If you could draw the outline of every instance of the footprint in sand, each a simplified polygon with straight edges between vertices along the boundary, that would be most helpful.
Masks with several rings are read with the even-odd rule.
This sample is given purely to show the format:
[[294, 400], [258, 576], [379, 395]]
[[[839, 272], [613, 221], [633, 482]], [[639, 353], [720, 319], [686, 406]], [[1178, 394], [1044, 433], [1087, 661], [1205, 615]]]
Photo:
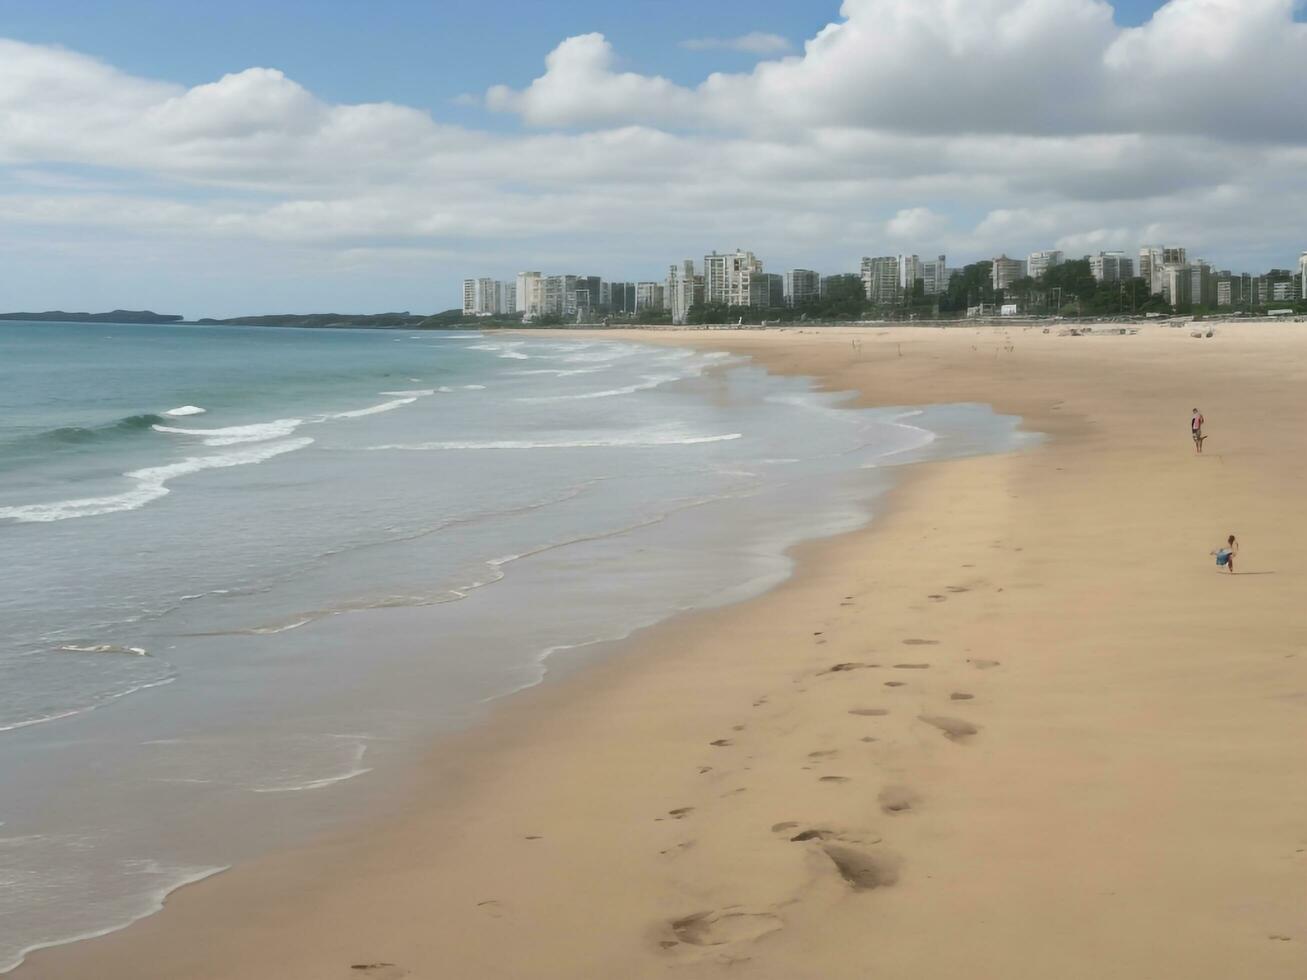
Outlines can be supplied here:
[[727, 747], [732, 745], [733, 743], [731, 739], [723, 738], [711, 742], [710, 745], [716, 747]]
[[831, 749], [829, 750], [821, 750], [813, 751], [808, 753], [808, 758], [813, 759], [818, 759], [835, 757], [839, 755], [838, 750]]
[[941, 594], [931, 594], [926, 597], [935, 602], [940, 602], [947, 601], [947, 597]]
[[360, 975], [371, 980], [399, 980], [410, 975], [408, 970], [402, 968], [392, 963], [384, 962], [366, 963], [351, 964], [350, 969]]
[[860, 891], [890, 886], [897, 882], [901, 863], [896, 856], [889, 854], [874, 854], [840, 844], [824, 843], [822, 848], [839, 873], [855, 890]]
[[687, 806], [668, 811], [668, 814], [675, 819], [683, 819], [695, 810], [693, 806]]
[[888, 709], [878, 708], [857, 708], [849, 710], [849, 714], [861, 716], [870, 716], [875, 717], [888, 715], [890, 713]]
[[934, 645], [938, 645], [940, 641], [932, 639], [912, 638], [903, 639], [902, 644], [915, 646]]
[[671, 922], [671, 930], [677, 941], [697, 946], [716, 946], [758, 939], [781, 928], [783, 924], [779, 917], [769, 912], [755, 912], [733, 907], [725, 910], [699, 912]]
[[978, 733], [979, 728], [973, 724], [964, 720], [944, 716], [932, 715], [921, 715], [920, 720], [941, 730], [948, 739], [955, 741], [961, 741]]
[[900, 663], [894, 665], [894, 669], [929, 669], [931, 665], [928, 663]]
[[818, 676], [833, 673], [846, 672], [863, 669], [873, 669], [879, 667], [878, 664], [859, 662], [848, 662], [846, 663], [838, 663], [820, 672]]
[[833, 783], [842, 783], [850, 781], [850, 777], [830, 775], [832, 776], [825, 776], [819, 777], [819, 781]]
[[772, 832], [777, 833], [792, 829], [798, 826], [798, 822], [792, 821], [784, 821], [775, 824], [770, 828]]
[[920, 797], [912, 790], [903, 786], [886, 786], [878, 796], [878, 801], [883, 811], [892, 814], [908, 812], [920, 801]]
[[898, 687], [905, 686], [906, 682], [896, 681], [889, 681], [885, 682], [884, 686], [891, 687]]
[[985, 670], [994, 668], [1000, 666], [1000, 662], [996, 660], [982, 659], [969, 659], [969, 661], [976, 669]]
[[950, 694], [950, 700], [955, 701], [964, 701], [971, 700], [975, 697], [973, 694], [964, 692], [954, 692]]
[[839, 837], [835, 831], [823, 828], [812, 828], [803, 831], [789, 838], [791, 842], [803, 842], [811, 840], [826, 840]]
[[970, 587], [954, 586], [947, 586], [947, 591], [956, 594], [965, 593], [970, 591]]

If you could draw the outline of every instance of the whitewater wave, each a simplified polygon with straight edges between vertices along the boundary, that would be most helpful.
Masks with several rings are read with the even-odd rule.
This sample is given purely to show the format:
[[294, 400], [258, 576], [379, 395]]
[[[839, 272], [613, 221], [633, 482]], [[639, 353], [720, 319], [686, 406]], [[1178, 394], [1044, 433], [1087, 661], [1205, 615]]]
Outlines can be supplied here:
[[285, 418], [267, 422], [210, 429], [197, 429], [157, 425], [152, 426], [158, 432], [203, 437], [203, 445], [217, 447], [266, 441], [290, 435], [306, 421], [298, 418]]
[[128, 654], [138, 656], [149, 656], [148, 651], [140, 647], [123, 646], [112, 644], [70, 644], [59, 645], [58, 650], [66, 652], [89, 653], [105, 653]]
[[530, 359], [530, 355], [521, 352], [518, 348], [523, 346], [525, 342], [510, 342], [512, 343], [494, 344], [489, 343], [469, 345], [464, 349], [496, 353], [500, 358], [521, 360]]
[[415, 394], [398, 398], [376, 405], [361, 409], [336, 413], [329, 417], [335, 419], [344, 419], [357, 418], [391, 411], [416, 401], [419, 395]]
[[192, 405], [185, 405], [163, 412], [162, 414], [169, 417], [181, 417], [205, 414], [206, 410], [204, 408]]
[[131, 471], [123, 475], [136, 482], [137, 487], [124, 493], [99, 497], [79, 498], [47, 503], [0, 507], [0, 519], [23, 523], [43, 523], [137, 509], [169, 493], [168, 483], [172, 480], [206, 470], [254, 464], [306, 447], [314, 442], [313, 438], [301, 437], [243, 450], [210, 456], [190, 457], [174, 463]]
[[529, 403], [550, 403], [577, 400], [587, 400], [620, 396], [653, 389], [674, 381], [683, 380], [684, 376], [649, 376], [642, 382], [616, 388], [597, 391], [562, 395], [521, 398], [517, 401]]
[[656, 435], [637, 435], [626, 437], [600, 437], [554, 440], [445, 441], [411, 444], [395, 444], [367, 447], [372, 450], [426, 451], [563, 449], [580, 448], [638, 448], [705, 444], [736, 440], [743, 437], [742, 432], [703, 436], [676, 434]]

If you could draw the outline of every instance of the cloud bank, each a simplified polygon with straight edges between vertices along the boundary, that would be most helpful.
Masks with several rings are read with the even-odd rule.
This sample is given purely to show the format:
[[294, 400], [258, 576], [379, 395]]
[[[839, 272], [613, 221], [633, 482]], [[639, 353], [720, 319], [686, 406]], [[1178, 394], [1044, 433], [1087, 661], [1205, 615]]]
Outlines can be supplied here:
[[[252, 67], [191, 88], [135, 76], [73, 51], [0, 39], [0, 219], [10, 231], [6, 263], [50, 261], [41, 283], [56, 281], [53, 258], [98, 237], [150, 256], [177, 242], [240, 266], [240, 256], [257, 254], [262, 267], [282, 254], [308, 295], [315, 286], [305, 255], [316, 255], [335, 281], [344, 268], [371, 276], [392, 256], [419, 308], [454, 305], [457, 278], [565, 263], [569, 271], [655, 278], [669, 262], [716, 247], [752, 247], [776, 269], [793, 264], [839, 271], [863, 255], [904, 249], [965, 259], [1044, 246], [1084, 251], [1166, 238], [1229, 266], [1288, 263], [1307, 245], [1307, 114], [1307, 25], [1295, 19], [1294, 0], [1171, 0], [1141, 27], [1120, 28], [1103, 0], [845, 0], [836, 18], [794, 53], [761, 61], [750, 72], [712, 73], [695, 87], [620, 68], [620, 55], [600, 33], [561, 39], [529, 85], [490, 87], [483, 107], [519, 125], [478, 128], [443, 123], [424, 111], [392, 103], [338, 104], [325, 101], [273, 67]], [[775, 44], [749, 34], [721, 46]], [[388, 305], [361, 291], [359, 305]]]

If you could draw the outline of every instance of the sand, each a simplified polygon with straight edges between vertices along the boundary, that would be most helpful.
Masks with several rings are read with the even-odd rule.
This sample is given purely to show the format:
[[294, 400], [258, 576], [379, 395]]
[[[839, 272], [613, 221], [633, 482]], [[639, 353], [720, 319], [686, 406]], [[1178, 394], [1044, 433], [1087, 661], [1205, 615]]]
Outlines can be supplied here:
[[[887, 329], [639, 334], [640, 338], [747, 352], [779, 371], [811, 374], [872, 404], [984, 401], [1050, 436], [1034, 451], [906, 467], [869, 529], [802, 547], [790, 582], [750, 602], [681, 618], [641, 633], [598, 664], [505, 702], [488, 725], [437, 746], [409, 796], [384, 802], [390, 812], [357, 831], [248, 865], [175, 894], [161, 914], [108, 937], [34, 954], [14, 977], [106, 980], [726, 977], [829, 980], [844, 978], [1302, 978], [1307, 972], [1307, 615], [1304, 610], [1307, 330], [1287, 325], [1220, 329], [1211, 340], [1152, 326], [1135, 336], [1069, 337], [1017, 329]], [[1237, 575], [1222, 573], [1208, 554], [1232, 531], [1242, 542]], [[1194, 455], [1187, 423], [1196, 404], [1209, 422], [1205, 455]]]

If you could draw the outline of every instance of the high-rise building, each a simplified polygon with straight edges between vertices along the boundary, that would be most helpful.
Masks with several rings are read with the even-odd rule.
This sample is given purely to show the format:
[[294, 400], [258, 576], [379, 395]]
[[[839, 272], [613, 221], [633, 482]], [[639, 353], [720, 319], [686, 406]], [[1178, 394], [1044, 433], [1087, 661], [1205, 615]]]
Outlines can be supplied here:
[[1189, 264], [1180, 268], [1187, 270], [1189, 278], [1189, 295], [1191, 304], [1212, 307], [1217, 306], [1217, 281], [1213, 269], [1207, 262], [1200, 258]]
[[530, 320], [540, 314], [543, 304], [543, 276], [538, 270], [518, 273], [515, 294], [515, 309], [524, 315], [524, 319]]
[[665, 307], [665, 286], [661, 283], [649, 281], [635, 283], [635, 312], [662, 312]]
[[578, 277], [574, 275], [552, 275], [544, 278], [543, 295], [541, 306], [541, 314], [570, 318], [577, 314], [577, 285]]
[[1174, 307], [1179, 308], [1192, 305], [1193, 301], [1191, 270], [1186, 266], [1171, 264], [1165, 264], [1162, 274], [1163, 280], [1161, 295]]
[[463, 280], [463, 315], [484, 317], [513, 311], [513, 296], [515, 289], [512, 284], [500, 282], [488, 277]]
[[912, 295], [917, 279], [924, 279], [922, 264], [919, 256], [900, 254], [898, 258], [899, 264], [899, 288], [903, 295]]
[[1122, 252], [1118, 251], [1101, 252], [1088, 256], [1091, 272], [1095, 279], [1101, 283], [1122, 282], [1133, 278], [1134, 272], [1133, 261]]
[[1145, 246], [1140, 249], [1138, 275], [1149, 283], [1151, 294], [1167, 296], [1166, 287], [1168, 283], [1167, 269], [1171, 267], [1183, 267], [1187, 265], [1187, 252], [1184, 247], [1174, 246]]
[[1030, 253], [1027, 262], [1027, 273], [1030, 278], [1041, 279], [1049, 268], [1062, 264], [1064, 258], [1062, 250], [1043, 250]]
[[751, 281], [755, 273], [762, 274], [763, 264], [752, 252], [739, 250], [730, 254], [721, 254], [714, 252], [704, 257], [704, 291], [706, 303], [733, 306], [748, 306], [753, 292]]
[[602, 286], [601, 276], [577, 276], [575, 280], [570, 306], [574, 313], [579, 312], [589, 313], [597, 310], [601, 304]]
[[1300, 255], [1299, 268], [1299, 275], [1301, 279], [1301, 283], [1300, 290], [1302, 299], [1307, 300], [1307, 250]]
[[704, 303], [704, 285], [702, 276], [696, 275], [693, 259], [686, 259], [679, 265], [670, 265], [665, 290], [665, 300], [674, 324], [683, 324], [688, 322], [689, 310]]
[[749, 293], [749, 301], [747, 305], [752, 307], [771, 308], [784, 306], [784, 276], [776, 273], [755, 272], [750, 274]]
[[784, 300], [785, 304], [792, 307], [818, 299], [820, 295], [820, 275], [815, 271], [803, 269], [792, 269], [784, 274], [783, 286]]
[[1026, 276], [1026, 261], [1008, 258], [1005, 254], [992, 260], [992, 285], [995, 290], [1003, 290], [1009, 288], [1012, 283]]
[[620, 315], [629, 315], [635, 313], [635, 290], [636, 284], [632, 282], [613, 282], [608, 284], [609, 300], [609, 309], [612, 313]]
[[945, 255], [939, 255], [937, 259], [923, 260], [920, 265], [925, 294], [929, 296], [938, 295], [947, 291], [950, 276], [950, 272], [946, 264], [946, 259]]
[[891, 305], [898, 301], [899, 289], [899, 258], [895, 256], [882, 256], [878, 257], [863, 257], [861, 261], [861, 276], [867, 299], [872, 303], [880, 305]]

